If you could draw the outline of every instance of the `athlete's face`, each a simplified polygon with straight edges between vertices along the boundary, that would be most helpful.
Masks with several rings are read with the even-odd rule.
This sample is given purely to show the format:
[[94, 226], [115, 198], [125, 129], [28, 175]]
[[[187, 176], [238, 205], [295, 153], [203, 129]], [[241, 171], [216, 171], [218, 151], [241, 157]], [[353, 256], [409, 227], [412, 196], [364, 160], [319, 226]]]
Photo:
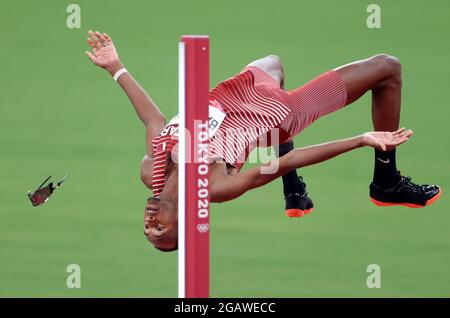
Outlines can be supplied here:
[[147, 201], [144, 214], [144, 233], [149, 241], [158, 249], [164, 251], [172, 251], [177, 249], [178, 242], [177, 215], [177, 203], [161, 198], [150, 197]]

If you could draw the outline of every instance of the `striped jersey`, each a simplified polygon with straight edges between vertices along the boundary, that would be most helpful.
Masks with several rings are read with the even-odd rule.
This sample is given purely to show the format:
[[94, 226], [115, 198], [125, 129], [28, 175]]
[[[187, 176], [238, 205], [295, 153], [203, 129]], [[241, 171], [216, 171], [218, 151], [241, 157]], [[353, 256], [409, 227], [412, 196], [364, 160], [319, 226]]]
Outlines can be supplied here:
[[163, 189], [165, 184], [167, 162], [170, 160], [170, 155], [174, 147], [178, 142], [178, 116], [175, 116], [164, 128], [162, 132], [156, 137], [152, 141], [153, 150], [154, 156], [153, 173], [152, 182], [152, 188], [154, 196], [159, 196]]
[[[256, 91], [253, 72], [245, 70], [240, 74], [217, 85], [209, 94], [209, 106], [220, 110], [225, 113], [224, 119], [212, 137], [210, 135], [209, 156], [213, 159], [220, 158], [232, 166], [241, 167], [245, 162], [250, 152], [260, 137], [279, 125], [290, 113], [290, 109], [277, 99], [261, 95]], [[152, 185], [154, 196], [159, 196], [164, 187], [166, 175], [166, 168], [170, 152], [178, 141], [178, 120], [177, 116], [170, 121], [159, 135], [153, 139], [154, 163]]]

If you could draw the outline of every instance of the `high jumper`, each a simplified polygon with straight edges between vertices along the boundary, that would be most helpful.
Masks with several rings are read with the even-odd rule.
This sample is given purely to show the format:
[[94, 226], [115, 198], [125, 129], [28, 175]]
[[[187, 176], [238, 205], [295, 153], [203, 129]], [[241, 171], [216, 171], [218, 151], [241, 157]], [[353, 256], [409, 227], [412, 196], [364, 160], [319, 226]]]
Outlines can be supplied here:
[[[408, 140], [414, 134], [410, 129], [399, 128], [402, 84], [401, 65], [398, 59], [386, 54], [379, 54], [363, 60], [356, 61], [325, 72], [304, 85], [289, 91], [284, 90], [284, 75], [281, 59], [275, 55], [270, 55], [250, 63], [238, 74], [214, 87], [209, 94], [209, 105], [223, 115], [219, 126], [210, 138], [209, 163], [210, 202], [225, 202], [235, 199], [249, 190], [262, 186], [282, 176], [287, 215], [300, 216], [313, 210], [313, 204], [302, 178], [297, 175], [296, 169], [319, 163], [354, 149], [367, 146], [375, 148], [375, 166], [369, 194], [372, 202], [379, 206], [403, 205], [409, 207], [424, 207], [431, 204], [441, 196], [441, 189], [436, 185], [417, 185], [408, 177], [401, 175], [396, 166], [396, 147]], [[144, 232], [148, 240], [160, 251], [171, 251], [177, 249], [178, 205], [178, 166], [177, 162], [178, 122], [176, 117], [168, 122], [158, 106], [124, 67], [120, 60], [111, 37], [104, 33], [89, 31], [88, 43], [92, 50], [85, 52], [92, 62], [110, 73], [117, 81], [129, 98], [146, 130], [146, 153], [140, 167], [142, 181], [154, 194], [146, 202], [144, 217]], [[303, 148], [293, 149], [293, 138], [320, 117], [340, 109], [356, 101], [368, 91], [372, 92], [372, 120], [375, 131], [364, 133], [358, 136]], [[278, 158], [266, 164], [241, 170], [251, 150], [262, 145], [276, 147]], [[267, 172], [271, 166], [278, 167], [273, 171]]]

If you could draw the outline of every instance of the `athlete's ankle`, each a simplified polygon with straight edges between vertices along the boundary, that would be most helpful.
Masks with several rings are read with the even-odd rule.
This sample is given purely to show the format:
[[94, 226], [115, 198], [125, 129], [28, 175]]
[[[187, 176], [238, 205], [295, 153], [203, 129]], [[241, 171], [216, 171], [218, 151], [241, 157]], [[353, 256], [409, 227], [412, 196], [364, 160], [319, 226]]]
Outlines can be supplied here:
[[396, 152], [394, 148], [393, 150], [389, 151], [383, 151], [375, 150], [375, 161], [373, 179], [374, 184], [383, 189], [387, 189], [392, 187], [397, 184], [401, 177], [397, 169], [396, 164]]
[[306, 186], [301, 177], [299, 177], [296, 170], [292, 170], [283, 176], [282, 181], [283, 179], [283, 192], [285, 197], [289, 195], [289, 194], [293, 194], [295, 193], [301, 195], [303, 195], [306, 191]]

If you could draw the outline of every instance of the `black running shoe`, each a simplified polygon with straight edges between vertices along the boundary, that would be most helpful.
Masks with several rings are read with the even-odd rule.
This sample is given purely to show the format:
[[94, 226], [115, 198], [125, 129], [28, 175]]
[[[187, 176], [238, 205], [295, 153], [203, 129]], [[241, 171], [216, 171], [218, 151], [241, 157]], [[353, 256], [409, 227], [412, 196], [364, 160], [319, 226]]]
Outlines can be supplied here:
[[421, 208], [430, 205], [440, 197], [442, 192], [439, 186], [435, 185], [419, 185], [412, 182], [410, 177], [401, 176], [400, 180], [396, 185], [389, 189], [382, 189], [372, 182], [369, 187], [371, 200], [375, 205], [382, 206], [393, 206], [398, 205], [413, 208]]
[[[300, 217], [304, 215], [312, 212], [314, 207], [313, 203], [311, 199], [308, 195], [307, 191], [305, 190], [303, 194], [297, 193], [290, 193], [285, 196], [285, 212], [287, 216], [292, 217]], [[303, 184], [306, 189], [306, 185], [304, 182], [302, 177], [300, 175], [299, 179]]]

